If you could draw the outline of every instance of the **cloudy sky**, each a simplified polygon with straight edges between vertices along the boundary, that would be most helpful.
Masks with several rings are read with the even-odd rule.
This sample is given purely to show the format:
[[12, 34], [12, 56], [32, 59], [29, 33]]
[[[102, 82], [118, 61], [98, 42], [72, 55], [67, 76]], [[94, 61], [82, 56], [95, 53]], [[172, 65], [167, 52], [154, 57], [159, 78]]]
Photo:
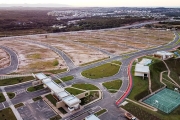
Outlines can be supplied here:
[[160, 6], [164, 7], [169, 6], [173, 7], [176, 6], [180, 6], [180, 0], [0, 0], [0, 4], [23, 4], [25, 3], [29, 4], [33, 4], [40, 3], [45, 4], [49, 3], [62, 4], [70, 5], [76, 7], [88, 7], [92, 6], [99, 7], [113, 7], [118, 6], [116, 7], [129, 6], [144, 6], [144, 7], [148, 6], [152, 7], [155, 6]]

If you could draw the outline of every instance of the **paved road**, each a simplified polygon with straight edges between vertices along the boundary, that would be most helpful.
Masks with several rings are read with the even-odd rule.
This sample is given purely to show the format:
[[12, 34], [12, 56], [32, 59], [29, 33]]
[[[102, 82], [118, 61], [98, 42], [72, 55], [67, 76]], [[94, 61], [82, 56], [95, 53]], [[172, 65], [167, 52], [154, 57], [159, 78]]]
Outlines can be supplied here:
[[[113, 56], [112, 58], [92, 64], [87, 66], [75, 67], [69, 67], [71, 68], [70, 71], [67, 72], [62, 74], [58, 74], [55, 76], [60, 78], [68, 75], [72, 75], [75, 77], [74, 80], [66, 82], [67, 85], [71, 85], [72, 84], [81, 82], [84, 83], [89, 83], [93, 84], [97, 86], [102, 90], [103, 94], [103, 99], [95, 103], [85, 107], [83, 111], [88, 110], [93, 107], [98, 105], [102, 107], [108, 109], [108, 113], [102, 116], [101, 115], [101, 119], [106, 120], [125, 120], [125, 118], [123, 116], [123, 111], [120, 110], [115, 103], [115, 101], [116, 101], [124, 95], [125, 95], [126, 98], [127, 96], [130, 92], [131, 91], [127, 92], [126, 91], [129, 85], [129, 81], [128, 77], [127, 70], [129, 64], [132, 60], [133, 59], [139, 56], [153, 53], [157, 51], [158, 50], [169, 50], [173, 47], [177, 46], [176, 42], [179, 38], [178, 34], [176, 32], [176, 37], [174, 41], [164, 46], [160, 46], [156, 48], [151, 48], [153, 49], [139, 51], [135, 53], [128, 54], [129, 58], [125, 59], [123, 59], [125, 55], [119, 56]], [[81, 72], [87, 69], [95, 67], [105, 63], [106, 62], [110, 62], [115, 60], [117, 60], [122, 62], [122, 65], [120, 71], [115, 75], [107, 78], [103, 78], [95, 80], [90, 80], [81, 76]], [[23, 84], [12, 87], [7, 87], [4, 89], [8, 92], [14, 91], [18, 91], [19, 90], [20, 93], [18, 97], [12, 99], [12, 103], [14, 104], [25, 101], [29, 99], [40, 95], [46, 93], [50, 92], [49, 91], [45, 89], [31, 93], [23, 92], [21, 93], [20, 91], [23, 90], [22, 91], [31, 85], [30, 83], [25, 83], [27, 84]], [[120, 79], [124, 82], [123, 83], [120, 89], [117, 93], [113, 94], [111, 94], [102, 86], [99, 83], [107, 81], [114, 80], [115, 79]], [[75, 116], [78, 115], [83, 112], [81, 111], [77, 113], [73, 115]], [[65, 119], [71, 119], [72, 116], [68, 117]], [[6, 102], [3, 103], [5, 104], [3, 105], [8, 106]], [[119, 102], [121, 103], [124, 99], [123, 99]], [[1, 104], [0, 107], [2, 106]]]
[[0, 75], [6, 74], [10, 73], [14, 71], [18, 68], [18, 58], [16, 54], [13, 50], [9, 48], [4, 46], [0, 46], [0, 48], [6, 51], [9, 55], [11, 60], [10, 61], [10, 66], [9, 66], [5, 68], [0, 69]]

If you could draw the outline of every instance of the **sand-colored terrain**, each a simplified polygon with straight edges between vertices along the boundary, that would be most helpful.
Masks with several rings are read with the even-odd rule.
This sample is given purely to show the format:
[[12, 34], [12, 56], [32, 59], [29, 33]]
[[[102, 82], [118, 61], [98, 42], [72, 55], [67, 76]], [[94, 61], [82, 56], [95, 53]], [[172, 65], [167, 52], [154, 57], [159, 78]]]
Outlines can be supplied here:
[[10, 57], [8, 53], [7, 53], [2, 49], [0, 49], [0, 69], [3, 68], [7, 67], [8, 65], [9, 67], [10, 61]]
[[12, 41], [0, 41], [1, 45], [7, 46], [12, 49], [17, 53], [19, 61], [19, 66], [17, 71], [16, 72], [26, 73], [40, 71], [46, 71], [51, 70], [62, 69], [67, 68], [65, 63], [63, 59], [61, 58], [56, 54], [52, 51], [42, 46], [38, 45], [30, 44], [25, 42], [21, 42], [10, 40]]
[[[101, 49], [107, 51], [112, 54], [119, 55], [126, 53], [144, 49], [161, 45], [166, 44], [173, 40], [174, 36], [173, 32], [164, 30], [142, 29], [135, 29], [127, 30], [129, 29], [110, 30], [106, 30], [84, 31], [75, 32], [59, 33], [54, 33], [38, 35], [23, 36], [17, 37], [7, 38], [11, 41], [0, 41], [1, 44], [9, 47], [13, 49], [17, 52], [20, 62], [18, 72], [27, 71], [25, 72], [34, 71], [49, 70], [61, 68], [61, 69], [66, 68], [65, 62], [56, 54], [52, 51], [42, 46], [37, 45], [24, 42], [17, 42], [18, 40], [25, 41], [30, 40], [48, 44], [59, 49], [64, 52], [68, 56], [69, 56], [76, 66], [95, 61], [109, 57], [109, 56], [97, 50], [97, 49]], [[58, 61], [59, 62], [59, 66], [53, 66], [53, 64]]]

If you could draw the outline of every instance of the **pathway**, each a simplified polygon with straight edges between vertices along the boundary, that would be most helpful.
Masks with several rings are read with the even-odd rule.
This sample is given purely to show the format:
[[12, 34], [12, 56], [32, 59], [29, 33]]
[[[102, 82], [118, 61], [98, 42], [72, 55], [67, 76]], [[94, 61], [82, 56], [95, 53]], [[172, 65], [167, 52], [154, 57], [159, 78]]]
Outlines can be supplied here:
[[163, 61], [163, 62], [168, 70], [168, 74], [169, 80], [170, 78], [172, 82], [173, 81], [176, 85], [177, 86], [180, 88], [180, 86], [177, 82], [176, 84], [176, 80], [175, 82], [170, 76], [170, 72], [171, 72], [168, 66], [164, 60]]
[[1, 87], [1, 89], [5, 98], [6, 98], [6, 100], [8, 103], [14, 114], [17, 119], [18, 120], [23, 120], [16, 108], [15, 108], [13, 104], [9, 98], [4, 88], [5, 87]]

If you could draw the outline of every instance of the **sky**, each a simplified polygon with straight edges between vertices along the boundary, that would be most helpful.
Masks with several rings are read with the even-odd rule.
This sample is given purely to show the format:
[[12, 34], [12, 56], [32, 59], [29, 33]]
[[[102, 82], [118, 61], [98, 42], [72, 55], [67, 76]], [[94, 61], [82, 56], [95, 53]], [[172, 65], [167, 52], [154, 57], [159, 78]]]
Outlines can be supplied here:
[[0, 0], [0, 4], [25, 4], [23, 3], [30, 4], [35, 4], [40, 3], [45, 4], [49, 3], [54, 4], [64, 4], [76, 7], [136, 7], [134, 6], [141, 7], [148, 7], [146, 6], [153, 7], [173, 7], [180, 6], [180, 0]]

